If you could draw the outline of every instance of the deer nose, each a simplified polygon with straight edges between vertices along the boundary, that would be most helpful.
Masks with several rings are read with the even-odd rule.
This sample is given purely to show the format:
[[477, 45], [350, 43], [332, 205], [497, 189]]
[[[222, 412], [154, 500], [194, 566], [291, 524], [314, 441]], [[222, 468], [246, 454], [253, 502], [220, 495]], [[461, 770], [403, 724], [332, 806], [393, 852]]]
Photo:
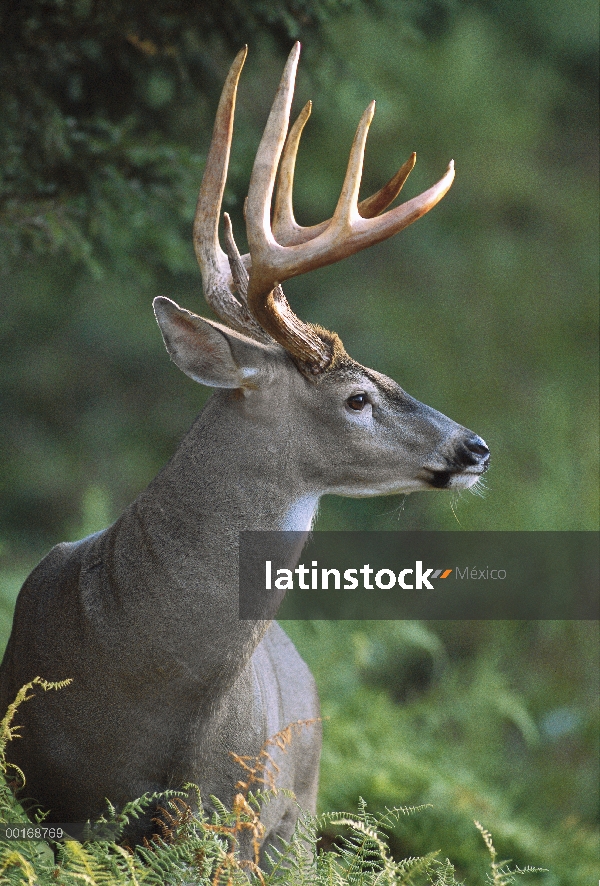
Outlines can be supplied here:
[[466, 460], [473, 464], [482, 464], [487, 468], [490, 458], [490, 452], [485, 442], [477, 435], [473, 434], [464, 441]]

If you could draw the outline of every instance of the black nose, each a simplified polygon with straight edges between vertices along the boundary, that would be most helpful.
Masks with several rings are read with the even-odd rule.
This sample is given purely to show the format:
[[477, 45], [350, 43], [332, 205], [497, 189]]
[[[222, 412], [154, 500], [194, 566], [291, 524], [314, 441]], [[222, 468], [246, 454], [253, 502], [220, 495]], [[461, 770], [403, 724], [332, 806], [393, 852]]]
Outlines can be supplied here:
[[466, 448], [471, 452], [478, 456], [485, 457], [485, 456], [489, 457], [490, 453], [488, 448], [484, 441], [478, 436], [474, 435], [473, 437], [465, 441]]
[[463, 460], [468, 464], [481, 464], [487, 468], [490, 457], [490, 452], [484, 441], [478, 435], [473, 435], [465, 440], [463, 444]]

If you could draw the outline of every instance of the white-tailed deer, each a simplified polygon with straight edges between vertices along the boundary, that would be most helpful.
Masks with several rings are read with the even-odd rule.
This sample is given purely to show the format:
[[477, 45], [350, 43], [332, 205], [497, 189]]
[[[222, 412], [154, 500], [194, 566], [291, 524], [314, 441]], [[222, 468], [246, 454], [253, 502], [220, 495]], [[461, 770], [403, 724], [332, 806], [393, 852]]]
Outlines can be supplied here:
[[[27, 579], [18, 599], [11, 638], [2, 664], [0, 701], [4, 710], [21, 686], [38, 674], [49, 680], [74, 679], [62, 692], [39, 694], [18, 711], [23, 737], [11, 744], [8, 755], [27, 775], [26, 795], [35, 798], [58, 822], [83, 821], [102, 812], [107, 798], [118, 807], [143, 793], [196, 782], [207, 800], [212, 793], [228, 804], [241, 771], [229, 754], [257, 755], [265, 740], [293, 721], [318, 718], [318, 697], [308, 669], [277, 623], [238, 620], [238, 538], [241, 530], [305, 530], [312, 524], [321, 495], [363, 496], [471, 487], [487, 468], [490, 453], [480, 437], [406, 394], [394, 381], [351, 360], [336, 334], [301, 321], [292, 311], [280, 287], [284, 280], [346, 257], [401, 230], [431, 209], [448, 191], [454, 175], [452, 163], [443, 178], [426, 192], [382, 214], [399, 192], [415, 161], [414, 155], [379, 193], [357, 203], [364, 147], [374, 105], [366, 110], [356, 133], [339, 202], [330, 221], [303, 229], [294, 220], [291, 203], [294, 164], [300, 134], [311, 109], [308, 104], [287, 134], [299, 45], [290, 54], [255, 160], [248, 193], [246, 219], [250, 254], [240, 258], [225, 214], [225, 253], [220, 249], [218, 231], [230, 149], [236, 90], [246, 51], [238, 54], [223, 89], [194, 222], [194, 243], [202, 274], [205, 297], [223, 323], [200, 318], [163, 297], [155, 299], [155, 314], [172, 361], [193, 380], [217, 389], [167, 465], [111, 527], [81, 541], [57, 545]], [[317, 724], [302, 730], [279, 763], [278, 786], [292, 789], [302, 807], [315, 808], [321, 733]], [[296, 805], [281, 794], [262, 811], [266, 843], [291, 834], [297, 817]], [[271, 223], [272, 192], [279, 168], [278, 191]]]

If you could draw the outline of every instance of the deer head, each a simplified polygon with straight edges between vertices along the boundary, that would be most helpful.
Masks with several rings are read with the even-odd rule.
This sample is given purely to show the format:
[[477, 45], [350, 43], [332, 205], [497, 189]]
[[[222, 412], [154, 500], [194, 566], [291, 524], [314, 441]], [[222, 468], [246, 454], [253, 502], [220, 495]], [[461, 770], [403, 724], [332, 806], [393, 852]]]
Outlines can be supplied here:
[[[399, 232], [433, 208], [449, 190], [454, 177], [453, 161], [437, 184], [412, 199], [384, 212], [400, 191], [416, 161], [415, 153], [380, 191], [359, 203], [358, 198], [366, 139], [374, 111], [374, 102], [366, 109], [356, 131], [339, 200], [331, 218], [309, 228], [295, 222], [292, 204], [294, 168], [300, 137], [311, 110], [310, 101], [287, 133], [300, 46], [296, 43], [288, 59], [254, 162], [245, 209], [249, 255], [239, 255], [228, 214], [224, 214], [224, 247], [219, 243], [219, 222], [229, 160], [237, 85], [247, 52], [243, 48], [232, 65], [221, 96], [195, 217], [193, 239], [207, 301], [226, 327], [198, 317], [162, 297], [155, 300], [155, 312], [168, 350], [175, 363], [195, 380], [220, 388], [234, 388], [255, 399], [270, 389], [271, 408], [303, 415], [300, 423], [289, 417], [288, 425], [308, 437], [311, 450], [323, 452], [314, 482], [317, 497], [325, 491], [348, 495], [368, 495], [424, 489], [473, 486], [489, 464], [489, 452], [484, 442], [476, 435], [407, 395], [395, 382], [351, 360], [336, 333], [302, 321], [292, 310], [280, 286], [288, 279], [338, 261]], [[272, 213], [273, 193], [277, 177], [277, 193]], [[280, 402], [284, 387], [286, 403]]]

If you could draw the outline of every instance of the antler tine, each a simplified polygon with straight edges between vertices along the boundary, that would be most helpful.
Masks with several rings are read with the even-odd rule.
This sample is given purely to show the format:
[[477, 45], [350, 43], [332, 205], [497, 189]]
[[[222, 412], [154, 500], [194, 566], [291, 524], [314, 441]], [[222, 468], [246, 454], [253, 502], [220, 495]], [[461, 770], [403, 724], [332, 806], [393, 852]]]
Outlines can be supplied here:
[[227, 76], [220, 99], [204, 174], [199, 194], [193, 227], [193, 240], [196, 256], [201, 270], [205, 299], [217, 315], [234, 329], [264, 341], [269, 339], [248, 310], [241, 296], [241, 304], [232, 292], [234, 283], [228, 257], [220, 247], [218, 231], [221, 205], [226, 182], [232, 137], [237, 86], [247, 53], [246, 46], [237, 55]]
[[451, 160], [444, 175], [439, 181], [423, 193], [375, 218], [363, 219], [359, 216], [358, 220], [353, 226], [352, 233], [343, 244], [332, 244], [332, 249], [327, 261], [322, 264], [327, 264], [349, 255], [387, 239], [407, 227], [420, 218], [436, 206], [449, 190], [455, 178], [454, 161]]
[[351, 148], [346, 172], [339, 199], [328, 229], [340, 228], [340, 232], [350, 228], [355, 218], [359, 216], [358, 209], [358, 197], [362, 173], [365, 147], [369, 128], [375, 112], [375, 102], [372, 101], [363, 114], [357, 128]]
[[312, 110], [312, 102], [308, 101], [301, 111], [290, 130], [286, 140], [281, 160], [277, 182], [277, 187], [273, 217], [272, 228], [275, 239], [282, 245], [286, 246], [305, 241], [314, 237], [326, 226], [327, 222], [309, 227], [302, 227], [298, 225], [294, 217], [293, 206], [293, 188], [296, 159], [301, 135]]
[[[295, 220], [292, 199], [295, 165], [301, 135], [311, 112], [312, 104], [309, 100], [302, 110], [290, 130], [283, 151], [280, 164], [272, 225], [273, 234], [277, 242], [283, 246], [297, 245], [313, 239], [324, 231], [330, 223], [332, 219], [310, 226], [300, 226]], [[358, 211], [362, 218], [371, 218], [377, 216], [396, 199], [416, 162], [416, 155], [413, 151], [410, 157], [390, 180], [377, 192], [359, 203]]]
[[[251, 256], [255, 256], [253, 246], [263, 253], [265, 245], [276, 245], [271, 230], [271, 204], [277, 169], [287, 133], [296, 72], [301, 45], [297, 42], [289, 55], [267, 122], [255, 159], [250, 182], [246, 210], [247, 231]], [[256, 282], [257, 274], [253, 273]]]
[[289, 352], [304, 369], [314, 373], [320, 372], [330, 363], [332, 356], [332, 345], [321, 338], [310, 324], [303, 323], [294, 313], [288, 303], [276, 277], [272, 277], [269, 266], [260, 260], [270, 248], [280, 248], [271, 234], [271, 204], [277, 170], [287, 133], [300, 45], [297, 41], [289, 55], [256, 156], [251, 177], [246, 207], [247, 234], [252, 262], [247, 296], [249, 308], [262, 327]]
[[325, 266], [386, 239], [409, 225], [435, 206], [451, 186], [454, 176], [453, 161], [439, 182], [420, 195], [375, 218], [362, 218], [358, 211], [357, 198], [366, 138], [374, 110], [373, 104], [368, 107], [360, 121], [351, 151], [343, 188], [333, 217], [322, 231], [307, 241], [284, 247], [274, 239], [269, 222], [270, 208], [277, 165], [281, 154], [288, 121], [299, 49], [296, 45], [288, 60], [256, 158], [248, 196], [247, 224], [252, 262], [248, 295], [250, 310], [263, 326], [276, 338], [276, 333], [272, 330], [277, 324], [269, 294], [275, 285], [309, 270]]
[[370, 197], [365, 199], [358, 204], [358, 210], [361, 217], [366, 218], [371, 218], [377, 216], [386, 209], [394, 201], [401, 191], [410, 173], [414, 167], [416, 162], [416, 153], [412, 152], [409, 158], [400, 168], [397, 172], [380, 190]]

